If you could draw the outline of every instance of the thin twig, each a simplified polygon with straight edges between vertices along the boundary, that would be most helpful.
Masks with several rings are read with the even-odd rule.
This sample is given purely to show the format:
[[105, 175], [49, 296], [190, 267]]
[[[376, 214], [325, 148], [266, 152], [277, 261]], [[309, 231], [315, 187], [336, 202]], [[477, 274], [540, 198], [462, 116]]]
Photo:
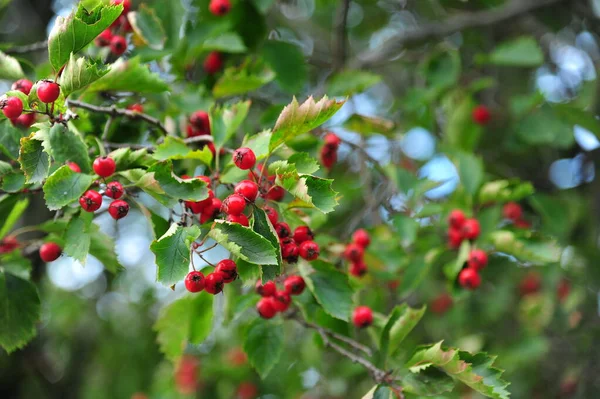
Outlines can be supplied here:
[[341, 0], [337, 13], [335, 23], [334, 49], [332, 63], [334, 70], [339, 70], [344, 66], [347, 54], [347, 22], [350, 5], [350, 0]]
[[317, 325], [304, 320], [300, 321], [304, 326], [320, 331], [322, 331], [326, 334], [336, 339], [344, 342], [356, 349], [364, 352], [367, 356], [372, 357], [372, 350], [369, 348], [350, 338], [323, 327]]
[[22, 54], [39, 51], [47, 50], [48, 46], [48, 41], [42, 41], [27, 45], [19, 46], [15, 46], [4, 50], [5, 53], [12, 54]]

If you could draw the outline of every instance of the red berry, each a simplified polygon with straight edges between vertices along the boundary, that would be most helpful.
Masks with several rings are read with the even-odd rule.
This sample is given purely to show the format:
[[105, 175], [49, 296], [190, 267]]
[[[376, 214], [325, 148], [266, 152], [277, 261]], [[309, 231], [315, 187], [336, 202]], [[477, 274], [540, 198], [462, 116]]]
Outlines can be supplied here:
[[113, 199], [117, 199], [121, 198], [124, 193], [124, 189], [121, 183], [117, 181], [114, 181], [107, 184], [105, 195]]
[[225, 283], [229, 283], [235, 280], [238, 276], [236, 263], [232, 260], [228, 259], [224, 259], [216, 264], [215, 272], [219, 272], [223, 274]]
[[330, 148], [333, 149], [337, 149], [341, 143], [341, 139], [336, 135], [335, 134], [330, 132], [330, 133], [326, 134], [324, 138], [325, 146]]
[[278, 186], [273, 186], [264, 196], [265, 199], [274, 201], [278, 202], [282, 200], [283, 199], [285, 195], [285, 191], [282, 187]]
[[215, 295], [223, 291], [224, 283], [225, 283], [223, 274], [219, 272], [214, 272], [207, 275], [205, 279], [205, 290], [209, 293]]
[[214, 74], [222, 68], [223, 64], [223, 60], [222, 55], [218, 52], [214, 51], [209, 53], [204, 62], [204, 69], [207, 74]]
[[19, 247], [19, 243], [17, 239], [13, 236], [8, 236], [1, 240], [0, 241], [0, 254], [9, 253]]
[[447, 293], [443, 293], [436, 297], [430, 304], [430, 308], [432, 312], [438, 314], [442, 314], [449, 310], [453, 303], [452, 297]]
[[462, 230], [457, 228], [450, 227], [448, 231], [448, 244], [450, 248], [455, 249], [459, 248], [463, 240], [464, 239]]
[[190, 117], [190, 123], [192, 127], [197, 133], [195, 134], [196, 136], [203, 135], [209, 135], [211, 134], [209, 113], [202, 111], [195, 111]]
[[205, 278], [203, 274], [199, 271], [192, 271], [187, 274], [184, 283], [186, 289], [190, 292], [194, 293], [199, 292], [203, 290], [205, 285]]
[[353, 233], [352, 238], [353, 242], [365, 249], [370, 245], [370, 237], [367, 231], [363, 229], [358, 229]]
[[364, 250], [362, 247], [355, 243], [351, 243], [346, 246], [346, 247], [343, 254], [346, 259], [352, 262], [357, 262], [362, 261], [363, 256], [364, 254]]
[[196, 178], [203, 181], [210, 187], [211, 183], [211, 181], [210, 177], [202, 175], [201, 175], [194, 177]]
[[462, 228], [462, 233], [465, 239], [472, 240], [473, 240], [477, 239], [480, 233], [480, 225], [477, 219], [467, 219], [464, 223], [463, 227]]
[[100, 35], [96, 37], [95, 42], [96, 46], [101, 47], [105, 47], [109, 46], [114, 35], [113, 34], [110, 28], [105, 30], [100, 34]]
[[61, 247], [57, 244], [53, 242], [43, 244], [40, 248], [39, 252], [40, 257], [45, 263], [52, 262], [59, 258], [62, 252]]
[[15, 119], [12, 120], [13, 124], [24, 128], [28, 128], [32, 126], [35, 122], [36, 118], [36, 114], [32, 113], [23, 113]]
[[483, 105], [479, 105], [473, 109], [472, 116], [473, 121], [478, 124], [483, 126], [488, 124], [491, 118], [491, 114], [487, 107]]
[[283, 244], [281, 248], [282, 258], [287, 262], [291, 264], [298, 262], [298, 257], [300, 253], [300, 250], [297, 244], [291, 238], [288, 242]]
[[275, 308], [278, 312], [282, 312], [286, 311], [289, 307], [291, 303], [291, 296], [285, 291], [279, 291], [275, 293], [275, 295], [271, 297]]
[[122, 200], [114, 200], [109, 206], [108, 213], [116, 220], [121, 219], [127, 215], [129, 211], [129, 204], [126, 202]]
[[127, 49], [127, 41], [124, 36], [116, 35], [111, 39], [110, 44], [110, 49], [113, 54], [119, 56], [123, 54]]
[[304, 290], [306, 285], [304, 279], [300, 276], [294, 275], [286, 278], [284, 282], [284, 287], [286, 292], [291, 295], [300, 295]]
[[464, 224], [466, 220], [466, 217], [463, 211], [458, 209], [456, 209], [451, 211], [448, 218], [448, 222], [451, 228], [460, 229]]
[[360, 277], [364, 276], [367, 272], [367, 267], [365, 263], [361, 260], [357, 261], [359, 262], [353, 262], [350, 267], [349, 272], [352, 275], [356, 277]]
[[263, 284], [260, 280], [258, 280], [255, 286], [255, 290], [260, 296], [267, 297], [273, 296], [276, 292], [277, 289], [275, 283], [272, 281], [267, 281], [267, 282]]
[[205, 200], [197, 201], [185, 201], [185, 205], [193, 212], [191, 213], [198, 214], [200, 213], [207, 207], [213, 204], [213, 198], [215, 198], [214, 193], [212, 189], [208, 189], [208, 196]]
[[226, 213], [230, 215], [238, 215], [242, 214], [246, 206], [246, 201], [241, 195], [237, 194], [232, 194], [223, 201], [221, 210]]
[[239, 214], [241, 215], [229, 215], [226, 220], [232, 223], [237, 223], [247, 227], [249, 226], [249, 221], [247, 217], [243, 214]]
[[254, 153], [250, 148], [242, 147], [234, 151], [232, 158], [234, 163], [239, 169], [244, 170], [248, 170], [253, 168], [256, 162], [256, 157]]
[[460, 285], [465, 288], [470, 289], [476, 289], [481, 283], [481, 278], [477, 270], [470, 268], [464, 268], [460, 273], [458, 279]]
[[122, 4], [123, 6], [123, 10], [122, 14], [126, 14], [130, 11], [131, 7], [131, 1], [129, 0], [111, 0], [111, 4], [113, 5], [117, 5]]
[[116, 170], [116, 163], [112, 158], [108, 157], [97, 157], [93, 163], [93, 169], [96, 174], [101, 177], [104, 178], [111, 176]]
[[273, 318], [276, 314], [277, 310], [275, 306], [275, 302], [272, 296], [264, 297], [260, 299], [256, 306], [256, 308], [260, 316], [265, 319], [269, 319]]
[[274, 225], [275, 230], [278, 236], [278, 237], [282, 238], [289, 237], [291, 233], [290, 228], [288, 224], [284, 222], [279, 222]]
[[231, 4], [229, 0], [211, 0], [209, 5], [209, 9], [212, 14], [217, 16], [221, 16], [225, 15], [229, 12], [231, 8]]
[[20, 79], [13, 83], [11, 87], [11, 90], [17, 90], [27, 95], [29, 95], [31, 90], [33, 86], [33, 82], [27, 79]]
[[536, 293], [540, 290], [542, 281], [540, 275], [534, 272], [530, 272], [522, 280], [519, 285], [519, 290], [521, 295], [523, 296]]
[[354, 309], [353, 316], [352, 320], [354, 325], [359, 328], [363, 328], [367, 327], [371, 325], [373, 321], [373, 316], [372, 311], [369, 307], [365, 306], [360, 306]]
[[314, 235], [310, 228], [307, 226], [298, 226], [294, 231], [293, 238], [296, 243], [300, 244], [306, 241], [311, 241], [314, 239]]
[[236, 393], [236, 398], [234, 399], [256, 399], [259, 395], [258, 388], [253, 383], [249, 382], [242, 382], [238, 387]]
[[468, 267], [472, 268], [478, 271], [486, 267], [488, 262], [488, 257], [485, 251], [479, 249], [475, 249], [470, 252], [468, 260]]
[[243, 196], [246, 200], [250, 202], [254, 202], [258, 194], [258, 186], [255, 182], [248, 180], [243, 180], [235, 186], [234, 192]]
[[521, 229], [526, 229], [531, 228], [531, 223], [523, 219], [518, 219], [518, 220], [514, 222], [514, 226]]
[[16, 119], [22, 114], [23, 110], [23, 103], [21, 99], [17, 97], [8, 97], [0, 101], [0, 108], [5, 116], [9, 119]]
[[55, 102], [58, 98], [60, 94], [60, 87], [57, 83], [47, 80], [45, 80], [38, 83], [37, 88], [37, 95], [40, 100], [44, 103], [51, 103]]
[[330, 169], [334, 166], [337, 161], [337, 148], [333, 149], [329, 147], [325, 146], [321, 149], [320, 156], [321, 162], [325, 168]]
[[309, 261], [315, 260], [319, 257], [320, 251], [318, 244], [313, 241], [303, 241], [299, 246], [299, 255], [303, 258]]
[[567, 298], [570, 292], [571, 288], [569, 281], [563, 278], [564, 279], [561, 279], [557, 287], [557, 295], [560, 302], [564, 302]]
[[277, 224], [279, 215], [278, 216], [278, 212], [273, 208], [267, 205], [266, 204], [263, 208], [272, 225], [273, 225]]
[[222, 202], [217, 198], [212, 198], [210, 204], [202, 209], [201, 216], [201, 223], [203, 224], [215, 218], [219, 215], [222, 206]]
[[505, 204], [503, 208], [503, 214], [505, 218], [515, 222], [521, 219], [522, 215], [522, 210], [521, 206], [517, 203], [513, 202], [508, 202], [510, 203]]
[[92, 212], [96, 211], [101, 207], [102, 203], [102, 196], [97, 192], [93, 190], [88, 190], [80, 197], [79, 202], [82, 208], [83, 209], [88, 212]]
[[142, 104], [136, 103], [127, 107], [128, 110], [139, 113], [143, 113], [144, 112], [144, 108]]

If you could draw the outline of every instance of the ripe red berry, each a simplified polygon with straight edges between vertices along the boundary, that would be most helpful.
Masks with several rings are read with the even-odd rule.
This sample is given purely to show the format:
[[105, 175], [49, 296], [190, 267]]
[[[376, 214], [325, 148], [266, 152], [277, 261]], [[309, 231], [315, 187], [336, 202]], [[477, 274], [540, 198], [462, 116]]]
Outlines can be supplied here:
[[142, 113], [144, 112], [144, 108], [142, 104], [136, 103], [134, 103], [127, 107], [127, 111], [128, 110], [133, 112]]
[[83, 210], [88, 212], [92, 212], [97, 211], [101, 207], [102, 203], [102, 196], [97, 192], [93, 190], [88, 190], [80, 197], [79, 202]]
[[309, 261], [315, 260], [319, 257], [320, 251], [318, 244], [313, 241], [303, 241], [299, 246], [299, 255], [303, 258]]
[[269, 319], [273, 318], [276, 314], [277, 310], [275, 306], [274, 300], [272, 296], [264, 297], [260, 299], [256, 306], [256, 308], [260, 316], [265, 319]]
[[228, 259], [224, 259], [216, 264], [215, 272], [219, 272], [223, 274], [225, 283], [229, 283], [234, 281], [238, 276], [236, 263], [232, 260]]
[[463, 240], [464, 239], [462, 230], [460, 229], [450, 227], [448, 231], [448, 245], [451, 249], [455, 249], [459, 248]]
[[223, 64], [223, 59], [221, 53], [214, 51], [209, 53], [204, 62], [204, 69], [207, 74], [214, 74], [222, 68]]
[[52, 262], [59, 258], [62, 252], [61, 247], [57, 244], [53, 242], [48, 242], [50, 243], [45, 243], [40, 247], [39, 252], [40, 257], [45, 263]]
[[13, 83], [11, 87], [11, 90], [17, 90], [27, 95], [29, 95], [31, 90], [33, 86], [33, 82], [27, 79], [20, 79]]
[[222, 205], [221, 210], [226, 213], [230, 215], [238, 215], [242, 214], [246, 206], [246, 201], [241, 195], [237, 194], [233, 194], [224, 199]]
[[201, 213], [205, 208], [213, 204], [213, 199], [215, 198], [214, 193], [212, 189], [208, 189], [208, 196], [206, 199], [199, 201], [185, 201], [185, 205], [193, 212], [191, 213], [197, 214]]
[[40, 100], [44, 103], [51, 103], [55, 102], [58, 98], [60, 94], [60, 87], [57, 83], [47, 80], [43, 80], [45, 81], [38, 82], [37, 89], [37, 95]]
[[73, 172], [77, 173], [81, 173], [81, 170], [78, 164], [74, 162], [67, 162], [67, 164], [66, 164]]
[[105, 194], [109, 197], [113, 199], [117, 199], [121, 198], [124, 193], [124, 189], [121, 183], [117, 181], [114, 181], [107, 184], [106, 190]]
[[470, 289], [476, 289], [481, 283], [481, 278], [477, 270], [470, 268], [464, 268], [460, 273], [458, 279], [460, 285], [465, 288]]
[[242, 180], [234, 187], [234, 192], [241, 195], [249, 202], [254, 202], [258, 194], [258, 186], [255, 182], [248, 180]]
[[32, 126], [35, 122], [36, 118], [36, 114], [32, 113], [23, 113], [15, 119], [11, 120], [15, 126], [19, 126], [24, 128], [28, 128]]
[[254, 153], [250, 148], [242, 147], [234, 151], [232, 158], [234, 163], [239, 169], [243, 170], [247, 170], [252, 169], [255, 165], [256, 161], [256, 157]]
[[284, 243], [281, 247], [282, 257], [285, 261], [291, 264], [298, 262], [298, 257], [300, 253], [300, 250], [297, 244], [291, 238], [288, 242]]
[[272, 225], [273, 225], [277, 224], [279, 215], [278, 216], [278, 212], [273, 208], [267, 205], [266, 204], [263, 208]]
[[353, 262], [350, 267], [349, 272], [352, 275], [356, 277], [360, 277], [364, 276], [367, 272], [368, 270], [366, 264], [361, 260], [357, 261], [359, 262]]
[[291, 303], [291, 296], [285, 291], [279, 291], [275, 293], [275, 295], [271, 297], [273, 299], [273, 303], [275, 308], [278, 312], [282, 312], [286, 311], [289, 307]]
[[229, 215], [226, 220], [232, 223], [237, 223], [242, 225], [243, 226], [248, 227], [249, 225], [249, 221], [247, 217], [243, 214], [239, 214], [241, 215]]
[[18, 248], [19, 244], [18, 240], [13, 236], [6, 236], [4, 239], [0, 240], [0, 254], [8, 253], [11, 252], [17, 248]]
[[194, 293], [199, 292], [203, 290], [205, 286], [205, 279], [204, 274], [199, 271], [190, 271], [187, 275], [184, 281], [185, 287], [188, 291]]
[[201, 214], [201, 223], [203, 224], [215, 218], [219, 215], [222, 204], [221, 200], [217, 198], [211, 199], [211, 203], [203, 208]]
[[521, 229], [527, 229], [531, 228], [531, 223], [523, 219], [519, 219], [514, 222], [514, 226]]
[[128, 214], [129, 210], [129, 205], [126, 201], [120, 200], [114, 200], [109, 206], [108, 211], [111, 216], [116, 220], [122, 219], [124, 217]]
[[456, 209], [451, 211], [448, 218], [448, 222], [451, 227], [457, 229], [461, 229], [464, 224], [466, 220], [466, 217], [463, 211], [458, 209]]
[[294, 231], [293, 237], [294, 241], [298, 244], [300, 244], [306, 241], [311, 241], [314, 239], [314, 235], [310, 228], [307, 226], [298, 226]]
[[23, 103], [20, 98], [16, 97], [8, 97], [0, 101], [0, 108], [5, 116], [9, 119], [16, 119], [22, 114], [23, 110]]
[[113, 54], [119, 56], [123, 54], [127, 49], [127, 41], [124, 36], [116, 35], [111, 39], [110, 44], [110, 49]]
[[489, 110], [486, 106], [482, 105], [479, 105], [473, 109], [472, 116], [473, 121], [478, 124], [483, 126], [488, 124], [491, 119], [491, 114]]
[[473, 219], [467, 219], [464, 223], [462, 229], [462, 233], [465, 239], [472, 240], [473, 240], [477, 239], [480, 233], [480, 225], [478, 221], [478, 220], [471, 218]]
[[288, 224], [284, 222], [279, 222], [274, 225], [274, 227], [276, 232], [279, 238], [283, 238], [288, 237], [290, 236], [291, 232], [290, 228]]
[[431, 303], [430, 308], [432, 312], [438, 314], [442, 314], [448, 311], [453, 304], [453, 300], [451, 296], [447, 293], [443, 293], [436, 297]]
[[241, 382], [236, 391], [236, 395], [235, 399], [256, 399], [259, 395], [259, 391], [255, 384], [251, 382]]
[[361, 261], [363, 258], [364, 253], [364, 249], [362, 247], [355, 243], [351, 243], [346, 246], [346, 247], [344, 251], [343, 256], [348, 260], [355, 263]]
[[99, 47], [105, 47], [109, 46], [114, 35], [113, 34], [110, 28], [104, 30], [100, 35], [96, 37], [95, 41], [95, 45]]
[[306, 285], [304, 279], [300, 276], [294, 275], [286, 278], [284, 282], [284, 287], [286, 292], [291, 295], [300, 295], [304, 290]]
[[273, 296], [276, 292], [277, 289], [275, 283], [272, 281], [267, 281], [266, 283], [262, 284], [261, 280], [258, 280], [255, 286], [255, 289], [257, 293], [261, 296], [266, 297]]
[[475, 249], [470, 252], [468, 260], [468, 267], [472, 268], [478, 271], [486, 267], [488, 262], [488, 257], [485, 251], [479, 249]]
[[521, 219], [522, 215], [522, 209], [520, 205], [518, 203], [514, 202], [510, 202], [506, 204], [505, 204], [503, 208], [503, 214], [505, 218], [515, 222]]
[[123, 6], [123, 10], [122, 15], [125, 14], [126, 14], [130, 11], [131, 7], [131, 1], [129, 0], [111, 0], [111, 4], [116, 5], [122, 4]]
[[561, 279], [557, 287], [557, 296], [560, 302], [564, 302], [567, 298], [568, 297], [571, 290], [571, 286], [568, 280], [564, 279]]
[[116, 163], [112, 158], [104, 156], [106, 157], [99, 157], [94, 160], [93, 165], [93, 169], [96, 174], [101, 177], [104, 178], [111, 176], [116, 170]]
[[209, 9], [212, 14], [217, 16], [221, 16], [225, 15], [229, 12], [231, 8], [231, 4], [229, 0], [211, 0], [209, 5]]
[[224, 275], [219, 272], [214, 272], [209, 274], [205, 278], [205, 290], [209, 293], [215, 295], [223, 291], [224, 283]]
[[274, 186], [269, 189], [269, 190], [264, 196], [265, 199], [270, 200], [277, 202], [281, 201], [284, 197], [285, 195], [285, 191], [282, 187], [278, 186]]
[[336, 135], [335, 134], [330, 132], [331, 133], [326, 134], [324, 138], [325, 146], [331, 149], [337, 149], [341, 143], [341, 139]]
[[354, 325], [359, 328], [363, 328], [367, 327], [371, 325], [373, 321], [373, 316], [372, 311], [369, 307], [365, 306], [359, 306], [354, 309], [353, 316], [352, 320]]
[[209, 115], [207, 112], [199, 110], [192, 113], [189, 120], [192, 127], [200, 134], [196, 135], [201, 135], [206, 134], [210, 135], [210, 120]]
[[334, 166], [337, 161], [337, 148], [333, 149], [329, 147], [325, 146], [321, 149], [320, 155], [320, 159], [322, 164], [325, 168], [330, 169]]
[[519, 290], [521, 295], [524, 296], [538, 292], [540, 290], [542, 282], [540, 275], [534, 272], [530, 272], [523, 278], [519, 285]]
[[370, 245], [370, 237], [367, 231], [363, 229], [358, 229], [353, 233], [352, 238], [353, 242], [365, 249]]

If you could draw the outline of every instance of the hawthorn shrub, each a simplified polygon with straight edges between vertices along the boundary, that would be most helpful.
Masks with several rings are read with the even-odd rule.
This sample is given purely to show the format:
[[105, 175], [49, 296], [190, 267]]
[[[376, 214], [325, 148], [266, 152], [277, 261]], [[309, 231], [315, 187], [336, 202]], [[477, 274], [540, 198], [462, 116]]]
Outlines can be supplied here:
[[[68, 17], [58, 17], [45, 45], [22, 49], [8, 44], [0, 55], [0, 76], [12, 85], [0, 99], [0, 344], [4, 351], [0, 363], [8, 397], [215, 398], [322, 398], [510, 397], [553, 397], [596, 392], [586, 381], [585, 349], [571, 341], [584, 316], [597, 317], [586, 296], [585, 276], [596, 251], [594, 228], [584, 227], [585, 197], [551, 192], [541, 171], [563, 151], [574, 149], [574, 125], [600, 134], [600, 124], [589, 111], [596, 100], [585, 85], [561, 101], [550, 100], [536, 91], [505, 87], [505, 68], [515, 75], [547, 62], [543, 42], [524, 32], [484, 44], [470, 37], [482, 19], [496, 25], [535, 12], [562, 1], [488, 2], [447, 4], [452, 12], [473, 14], [423, 26], [350, 59], [349, 42], [379, 27], [356, 24], [358, 8], [372, 5], [343, 1], [336, 12], [332, 56], [324, 68], [290, 37], [293, 24], [281, 31], [275, 14], [289, 5], [270, 2], [217, 0], [185, 2], [171, 1], [88, 0], [78, 3]], [[102, 267], [102, 275], [73, 293], [55, 287], [58, 270], [83, 271], [91, 259]], [[446, 163], [440, 172], [427, 173], [431, 156], [414, 153], [408, 139], [416, 127], [426, 128]], [[405, 44], [439, 39], [464, 30], [465, 45], [450, 40], [397, 59]], [[414, 75], [413, 86], [389, 93], [396, 73]], [[123, 245], [134, 234], [153, 236], [147, 245]], [[378, 110], [367, 115], [359, 112], [367, 95]], [[21, 54], [38, 51], [49, 57], [34, 64]], [[559, 371], [547, 364], [563, 357], [573, 363]], [[570, 345], [562, 352], [553, 347], [561, 339]], [[374, 140], [384, 138], [384, 148], [372, 148]], [[325, 17], [325, 11], [314, 15], [315, 26]]]

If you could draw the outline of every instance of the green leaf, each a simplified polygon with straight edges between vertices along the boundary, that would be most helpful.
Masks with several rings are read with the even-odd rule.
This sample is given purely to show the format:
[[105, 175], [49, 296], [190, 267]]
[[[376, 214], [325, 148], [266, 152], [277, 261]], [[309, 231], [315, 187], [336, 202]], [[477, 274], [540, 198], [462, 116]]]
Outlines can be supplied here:
[[445, 373], [435, 368], [429, 368], [422, 371], [417, 374], [409, 373], [402, 375], [402, 386], [404, 391], [420, 396], [434, 396], [443, 394], [443, 393], [452, 391], [455, 385], [453, 379]]
[[49, 210], [57, 210], [79, 199], [84, 192], [88, 189], [94, 180], [94, 177], [86, 174], [73, 172], [66, 164], [58, 169], [51, 175], [47, 179], [43, 187], [44, 197]]
[[219, 51], [234, 54], [239, 53], [243, 53], [247, 51], [247, 49], [241, 37], [237, 33], [231, 32], [224, 32], [226, 33], [219, 34], [215, 36], [209, 37], [203, 41], [201, 48], [205, 51]]
[[9, 193], [16, 193], [24, 189], [25, 183], [25, 175], [19, 170], [10, 173], [4, 176], [1, 182], [1, 189]]
[[11, 230], [20, 218], [27, 208], [29, 204], [29, 199], [24, 199], [16, 202], [14, 206], [5, 218], [3, 215], [4, 222], [0, 231], [0, 239], [4, 238]]
[[445, 48], [439, 48], [428, 57], [422, 65], [422, 72], [425, 78], [427, 87], [433, 88], [437, 92], [442, 91], [454, 86], [457, 83], [461, 73], [461, 61], [459, 52], [457, 50]]
[[18, 251], [14, 251], [8, 254], [0, 255], [0, 273], [5, 272], [12, 275], [25, 280], [29, 280], [32, 268], [32, 264], [30, 260], [26, 258]]
[[528, 262], [534, 264], [544, 265], [550, 263], [555, 263], [559, 262], [562, 252], [561, 247], [553, 240], [544, 241], [528, 240], [526, 241], [517, 239], [514, 233], [509, 231], [499, 230], [489, 235], [497, 251], [511, 255], [523, 262]]
[[162, 309], [158, 318], [154, 326], [154, 330], [157, 331], [157, 339], [161, 351], [171, 360], [175, 360], [183, 354], [187, 343], [196, 344], [202, 343], [209, 335], [212, 327], [213, 311], [213, 295], [204, 294], [187, 295], [175, 301]]
[[0, 51], [0, 79], [13, 80], [17, 80], [24, 77], [25, 75], [20, 64], [16, 58], [9, 56], [4, 53]]
[[469, 257], [469, 253], [471, 252], [471, 243], [465, 239], [462, 243], [459, 249], [456, 259], [444, 266], [443, 270], [449, 282], [454, 283], [456, 280], [458, 275], [463, 268]]
[[332, 75], [328, 80], [326, 92], [333, 96], [350, 96], [354, 94], [360, 93], [382, 81], [381, 75], [366, 71], [345, 70]]
[[23, 136], [22, 131], [14, 127], [8, 119], [0, 121], [0, 151], [11, 159], [15, 160], [19, 157], [20, 144], [20, 140]]
[[200, 228], [196, 226], [186, 227], [179, 226], [178, 224], [172, 224], [168, 231], [161, 237], [157, 240], [152, 241], [150, 248], [156, 257], [156, 263], [158, 267], [157, 276], [157, 281], [166, 285], [171, 285], [180, 281], [186, 276], [189, 271], [190, 257], [190, 246], [201, 234]]
[[48, 175], [50, 167], [50, 158], [44, 150], [42, 141], [40, 141], [34, 138], [35, 134], [34, 132], [28, 137], [21, 138], [21, 146], [18, 159], [21, 166], [21, 170], [25, 173], [27, 183], [41, 183]]
[[0, 310], [0, 345], [9, 353], [21, 348], [36, 335], [36, 324], [40, 318], [41, 310], [40, 302], [36, 287], [30, 282], [9, 274], [4, 273], [0, 273]]
[[49, 35], [48, 44], [48, 50], [50, 63], [56, 71], [60, 70], [69, 59], [71, 53], [75, 53], [82, 49], [115, 21], [121, 14], [123, 9], [123, 5], [99, 5], [89, 12], [80, 2], [77, 8], [67, 17], [58, 17], [52, 30]]
[[542, 65], [544, 61], [544, 55], [542, 50], [535, 38], [527, 36], [523, 36], [516, 39], [502, 43], [495, 48], [487, 58], [487, 61], [492, 64], [504, 66], [523, 67], [536, 67]]
[[310, 131], [323, 124], [329, 119], [341, 108], [345, 101], [330, 100], [326, 95], [316, 103], [311, 95], [304, 103], [299, 104], [295, 97], [291, 103], [285, 107], [279, 116], [275, 125], [269, 148], [271, 151], [288, 141], [302, 134]]
[[451, 146], [471, 153], [477, 146], [480, 140], [482, 129], [480, 125], [473, 123], [472, 114], [474, 108], [476, 104], [472, 97], [461, 92], [457, 92], [452, 96], [448, 96], [447, 101], [443, 104], [448, 114], [448, 119], [445, 132], [445, 138]]
[[525, 117], [516, 127], [516, 136], [523, 142], [532, 146], [550, 146], [556, 148], [569, 148], [575, 143], [572, 124], [556, 113], [552, 107], [548, 105], [544, 105]]
[[320, 165], [318, 161], [314, 158], [304, 152], [296, 153], [288, 158], [288, 163], [293, 164], [296, 170], [300, 174], [312, 174], [320, 169]]
[[264, 130], [264, 131], [249, 137], [245, 140], [243, 146], [252, 149], [255, 154], [257, 161], [264, 159], [268, 155], [269, 151], [269, 144], [272, 134], [270, 130]]
[[92, 231], [93, 239], [91, 242], [88, 253], [96, 258], [104, 265], [105, 269], [113, 273], [117, 273], [122, 268], [117, 258], [115, 250], [115, 243], [111, 237], [101, 232], [96, 224], [92, 224]]
[[65, 254], [79, 261], [84, 266], [90, 249], [92, 228], [93, 213], [87, 212], [81, 212], [79, 216], [71, 219], [67, 227], [64, 237], [65, 244], [63, 250]]
[[53, 157], [56, 162], [60, 163], [75, 162], [81, 169], [83, 173], [91, 173], [91, 161], [89, 157], [88, 149], [80, 135], [61, 124], [56, 124], [49, 130], [46, 141], [44, 139], [44, 149]]
[[290, 93], [296, 93], [300, 91], [307, 81], [307, 67], [304, 55], [299, 47], [294, 44], [280, 41], [271, 40], [266, 41], [262, 49], [262, 55], [266, 62], [276, 74], [276, 80], [284, 91]]
[[256, 317], [244, 334], [245, 339], [243, 347], [248, 357], [249, 361], [263, 379], [266, 377], [279, 360], [283, 351], [284, 343], [284, 335], [283, 324]]
[[348, 130], [358, 133], [364, 136], [368, 136], [377, 133], [390, 137], [394, 131], [395, 125], [393, 121], [381, 118], [365, 116], [357, 114], [354, 114], [344, 122], [343, 127]]
[[178, 200], [195, 201], [200, 201], [208, 198], [208, 191], [206, 182], [199, 179], [183, 180], [173, 174], [173, 166], [171, 161], [164, 161], [156, 164], [147, 171], [154, 174], [154, 177], [166, 194]]
[[472, 354], [452, 348], [442, 348], [442, 342], [419, 349], [408, 362], [407, 365], [411, 372], [418, 373], [432, 366], [437, 368], [443, 371], [456, 380], [463, 382], [474, 390], [488, 397], [498, 399], [505, 399], [509, 398], [510, 394], [506, 389], [509, 384], [501, 379], [503, 371], [492, 366], [495, 358], [483, 353]]
[[112, 66], [110, 72], [90, 85], [87, 91], [121, 91], [141, 93], [160, 93], [170, 90], [169, 85], [157, 74], [151, 72], [147, 65], [142, 63], [140, 57], [136, 57], [126, 60], [122, 58], [116, 61]]
[[253, 209], [253, 223], [252, 227], [254, 231], [269, 241], [274, 248], [276, 253], [277, 261], [277, 265], [263, 265], [262, 270], [263, 275], [271, 280], [276, 276], [281, 275], [282, 261], [280, 245], [278, 236], [273, 226], [267, 216], [264, 210], [255, 206]]
[[256, 232], [237, 223], [232, 223], [221, 220], [216, 220], [213, 229], [209, 232], [209, 236], [236, 256], [250, 263], [261, 265], [279, 265], [277, 251], [270, 241]]
[[166, 40], [166, 35], [160, 18], [156, 14], [155, 10], [149, 7], [145, 4], [141, 4], [137, 11], [128, 12], [127, 17], [134, 31], [139, 39], [150, 48], [154, 50], [163, 50]]
[[210, 111], [210, 119], [211, 133], [214, 139], [214, 143], [215, 147], [220, 148], [235, 134], [237, 130], [247, 117], [251, 103], [250, 101], [245, 101], [243, 102], [239, 102], [232, 105], [222, 106], [215, 106]]
[[394, 307], [389, 317], [381, 334], [380, 342], [381, 364], [385, 366], [387, 356], [393, 354], [397, 350], [404, 339], [414, 328], [418, 324], [425, 312], [426, 308], [425, 305], [419, 309], [410, 308], [406, 303]]
[[419, 222], [413, 218], [400, 213], [392, 216], [392, 221], [394, 228], [398, 234], [398, 238], [400, 239], [400, 243], [403, 247], [407, 247], [413, 244], [417, 237], [419, 226]]
[[349, 284], [348, 276], [335, 268], [333, 265], [320, 260], [316, 260], [308, 264], [304, 262], [299, 262], [299, 269], [302, 276], [305, 280], [308, 287], [318, 303], [322, 306], [324, 311], [331, 316], [341, 320], [348, 321], [353, 307], [352, 300], [352, 296], [353, 292]]
[[148, 194], [165, 206], [171, 208], [175, 206], [179, 203], [179, 200], [168, 195], [166, 193], [155, 178], [154, 173], [148, 173], [145, 169], [136, 168], [118, 173], [123, 177]]
[[186, 159], [197, 160], [206, 165], [210, 165], [213, 159], [213, 155], [207, 145], [201, 150], [192, 150], [182, 139], [171, 136], [167, 136], [164, 142], [158, 146], [152, 155], [153, 158], [160, 161], [169, 160], [181, 160]]
[[479, 202], [483, 203], [492, 202], [499, 202], [518, 201], [531, 195], [534, 193], [534, 186], [529, 182], [522, 182], [516, 178], [511, 180], [498, 180], [485, 183], [482, 187], [479, 193]]
[[244, 94], [255, 90], [265, 85], [270, 82], [275, 78], [275, 74], [261, 62], [253, 62], [248, 60], [238, 67], [232, 67], [226, 68], [224, 72], [214, 85], [212, 91], [214, 98], [220, 98]]
[[76, 91], [81, 90], [87, 87], [92, 83], [105, 75], [109, 72], [109, 68], [100, 61], [94, 61], [84, 58], [77, 58], [71, 53], [70, 58], [59, 79], [58, 82], [61, 86], [61, 90], [64, 96], [67, 97], [72, 93]]
[[468, 194], [475, 195], [482, 183], [484, 178], [484, 169], [482, 160], [474, 155], [469, 153], [461, 152], [455, 158], [455, 162], [460, 178], [460, 180], [465, 189]]
[[2, 161], [0, 161], [0, 178], [1, 178], [12, 171], [12, 167], [9, 163]]

